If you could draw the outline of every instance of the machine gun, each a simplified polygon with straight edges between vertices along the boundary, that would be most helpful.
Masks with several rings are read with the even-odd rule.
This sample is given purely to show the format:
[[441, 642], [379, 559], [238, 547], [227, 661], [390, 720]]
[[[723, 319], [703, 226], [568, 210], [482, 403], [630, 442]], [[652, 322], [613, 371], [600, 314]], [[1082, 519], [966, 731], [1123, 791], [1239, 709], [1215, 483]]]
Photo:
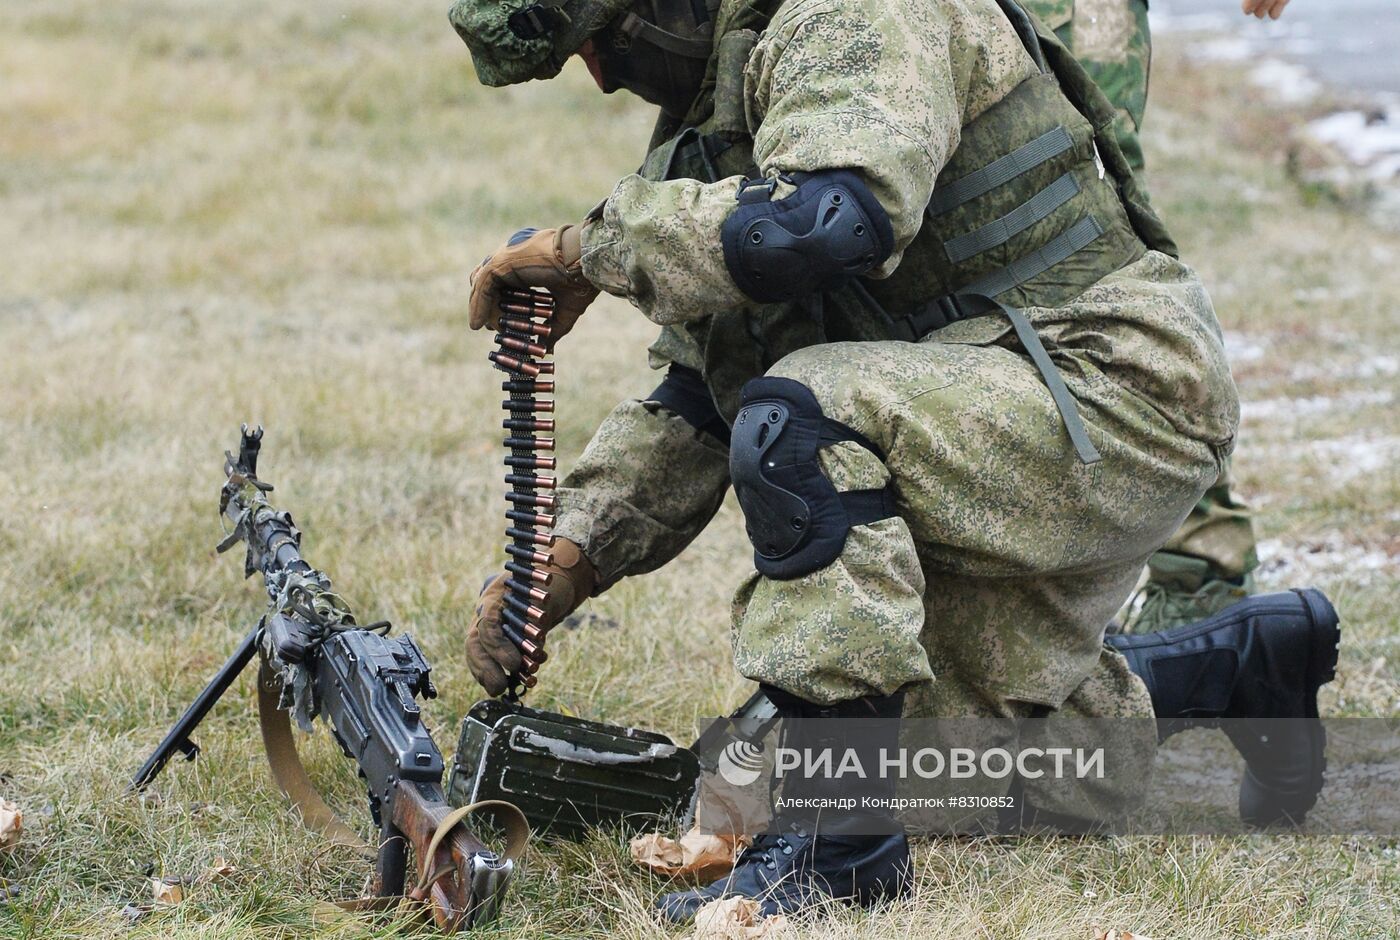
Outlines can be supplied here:
[[[266, 496], [273, 488], [256, 477], [262, 430], [243, 427], [238, 457], [227, 452], [219, 509], [233, 527], [217, 551], [246, 542], [245, 577], [261, 572], [271, 606], [132, 779], [131, 789], [146, 788], [177, 751], [192, 761], [200, 751], [189, 735], [256, 654], [260, 657], [258, 704], [263, 740], [275, 780], [309, 825], [339, 843], [368, 848], [355, 832], [329, 808], [313, 786], [297, 754], [287, 713], [307, 732], [319, 714], [348, 758], [355, 760], [368, 789], [370, 811], [379, 832], [373, 888], [376, 899], [341, 904], [348, 909], [385, 909], [408, 899], [425, 905], [440, 928], [453, 932], [494, 918], [529, 833], [519, 809], [503, 801], [485, 801], [453, 809], [442, 788], [444, 761], [423, 722], [417, 697], [436, 697], [427, 661], [410, 635], [388, 636], [388, 622], [359, 625], [344, 599], [332, 591], [330, 579], [301, 558], [299, 532], [288, 513], [273, 508]], [[489, 811], [505, 832], [506, 847], [500, 856], [489, 850], [463, 822], [477, 810]], [[416, 860], [417, 884], [405, 892], [409, 847]]]

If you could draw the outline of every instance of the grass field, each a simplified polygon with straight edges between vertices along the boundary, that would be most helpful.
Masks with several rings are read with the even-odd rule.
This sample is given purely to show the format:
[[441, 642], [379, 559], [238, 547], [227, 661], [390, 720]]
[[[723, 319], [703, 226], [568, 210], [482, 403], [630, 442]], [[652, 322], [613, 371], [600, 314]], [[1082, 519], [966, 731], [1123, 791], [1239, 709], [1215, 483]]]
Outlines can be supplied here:
[[[420, 639], [443, 695], [429, 707], [444, 751], [475, 691], [460, 646], [479, 580], [498, 563], [498, 391], [485, 337], [465, 330], [466, 272], [515, 227], [575, 220], [640, 160], [651, 117], [633, 101], [598, 96], [578, 67], [555, 83], [492, 92], [478, 86], [439, 1], [200, 4], [187, 0], [32, 0], [0, 5], [0, 532], [0, 794], [25, 808], [25, 840], [1, 859], [0, 938], [310, 936], [314, 901], [359, 890], [366, 864], [308, 834], [269, 784], [245, 678], [205, 724], [200, 762], [173, 766], [144, 801], [123, 794], [127, 777], [259, 613], [261, 587], [242, 582], [239, 559], [214, 555], [221, 456], [244, 419], [267, 425], [262, 471], [306, 533], [305, 548], [364, 616], [390, 618]], [[1281, 144], [1288, 121], [1225, 72], [1200, 72], [1168, 42], [1159, 55], [1148, 141], [1154, 196], [1215, 295], [1246, 404], [1237, 468], [1242, 493], [1258, 508], [1266, 588], [1312, 583], [1329, 590], [1347, 621], [1340, 676], [1326, 694], [1330, 712], [1391, 717], [1399, 705], [1400, 580], [1400, 431], [1396, 417], [1400, 237], [1381, 233], [1286, 179]], [[870, 914], [845, 911], [790, 932], [793, 937], [1093, 938], [1095, 924], [1164, 937], [1390, 938], [1400, 933], [1400, 859], [1386, 839], [1246, 837], [934, 841], [919, 847], [920, 885], [912, 901]], [[605, 620], [558, 638], [534, 702], [685, 737], [746, 694], [728, 662], [727, 597], [748, 562], [741, 526], [732, 504], [678, 564], [593, 602]], [[486, 937], [649, 937], [664, 933], [647, 911], [662, 883], [630, 867], [622, 839], [601, 833], [588, 844], [534, 849], [503, 920]], [[617, 398], [651, 388], [642, 350], [653, 331], [637, 313], [605, 298], [560, 351], [561, 450], [566, 465]], [[149, 895], [145, 874], [194, 875], [222, 856], [239, 872], [128, 928], [117, 912]], [[348, 813], [361, 813], [358, 790], [322, 734], [310, 763]], [[409, 926], [340, 924], [336, 936], [408, 935]]]

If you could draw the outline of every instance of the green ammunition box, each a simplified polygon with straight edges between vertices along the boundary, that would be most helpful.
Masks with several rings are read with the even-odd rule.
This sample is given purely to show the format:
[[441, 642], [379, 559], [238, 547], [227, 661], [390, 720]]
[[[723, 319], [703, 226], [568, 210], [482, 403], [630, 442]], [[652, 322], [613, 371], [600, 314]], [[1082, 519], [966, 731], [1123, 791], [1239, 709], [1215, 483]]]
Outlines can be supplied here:
[[664, 735], [551, 713], [501, 700], [483, 700], [473, 705], [464, 719], [449, 782], [449, 801], [456, 806], [487, 799], [502, 799], [517, 805], [537, 832], [544, 832], [579, 840], [591, 827], [655, 828], [659, 821], [673, 821], [687, 812], [699, 775], [699, 763], [693, 751], [677, 745]]

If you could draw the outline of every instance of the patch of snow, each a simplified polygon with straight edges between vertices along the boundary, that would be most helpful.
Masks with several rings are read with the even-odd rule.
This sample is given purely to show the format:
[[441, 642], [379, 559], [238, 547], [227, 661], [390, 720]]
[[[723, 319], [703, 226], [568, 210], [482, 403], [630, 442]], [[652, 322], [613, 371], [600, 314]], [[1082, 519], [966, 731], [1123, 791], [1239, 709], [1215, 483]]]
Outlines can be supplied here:
[[1340, 364], [1325, 362], [1303, 362], [1291, 369], [1289, 375], [1293, 382], [1304, 382], [1320, 380], [1333, 380], [1370, 379], [1393, 376], [1400, 372], [1400, 358], [1393, 354], [1379, 353], [1374, 355], [1350, 360]]
[[1263, 358], [1266, 352], [1266, 339], [1231, 330], [1225, 330], [1222, 335], [1229, 360], [1236, 363], [1255, 361]]
[[1367, 177], [1377, 182], [1386, 182], [1394, 179], [1400, 175], [1400, 154], [1392, 154], [1379, 159], [1367, 169]]
[[1335, 112], [1307, 124], [1307, 132], [1319, 142], [1333, 147], [1352, 163], [1367, 169], [1369, 178], [1381, 181], [1391, 179], [1400, 173], [1400, 126], [1387, 114], [1369, 113], [1357, 110]]
[[1392, 467], [1400, 456], [1400, 437], [1384, 436], [1351, 435], [1344, 437], [1313, 441], [1307, 445], [1307, 451], [1328, 464], [1330, 479], [1334, 482], [1344, 482]]
[[1266, 91], [1279, 102], [1291, 105], [1304, 104], [1314, 99], [1322, 91], [1322, 86], [1305, 67], [1278, 59], [1268, 58], [1251, 70], [1249, 79], [1252, 84]]
[[1149, 10], [1149, 26], [1154, 33], [1181, 33], [1224, 32], [1234, 25], [1234, 18], [1223, 13], [1201, 13], [1176, 15], [1154, 7]]
[[1391, 232], [1400, 232], [1400, 191], [1394, 184], [1398, 176], [1392, 178], [1386, 185], [1374, 187], [1371, 204], [1367, 207], [1367, 217], [1375, 225]]
[[1334, 396], [1284, 397], [1241, 401], [1241, 416], [1244, 421], [1267, 421], [1317, 415], [1335, 411], [1347, 411], [1369, 406], [1392, 404], [1395, 398], [1394, 390], [1377, 390], [1352, 392]]
[[1391, 377], [1400, 373], [1400, 357], [1393, 355], [1379, 354], [1361, 361], [1353, 373], [1357, 378]]
[[1293, 299], [1302, 302], [1331, 302], [1352, 299], [1361, 295], [1362, 290], [1359, 284], [1349, 284], [1340, 287], [1324, 286], [1298, 289], [1293, 292]]
[[1221, 37], [1194, 44], [1188, 53], [1191, 58], [1200, 62], [1237, 63], [1248, 61], [1256, 56], [1254, 44], [1244, 37]]
[[1299, 542], [1271, 539], [1260, 541], [1258, 548], [1261, 563], [1255, 574], [1260, 581], [1270, 585], [1302, 586], [1314, 579], [1345, 579], [1367, 585], [1380, 578], [1400, 576], [1400, 558], [1385, 551], [1348, 541], [1341, 534], [1331, 533], [1315, 539]]

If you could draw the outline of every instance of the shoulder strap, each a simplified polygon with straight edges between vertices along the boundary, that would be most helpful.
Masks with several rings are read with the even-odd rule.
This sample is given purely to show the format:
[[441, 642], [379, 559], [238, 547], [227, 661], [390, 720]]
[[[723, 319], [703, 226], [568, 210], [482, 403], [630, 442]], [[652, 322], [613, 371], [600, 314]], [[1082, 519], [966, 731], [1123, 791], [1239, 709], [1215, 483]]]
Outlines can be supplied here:
[[1034, 21], [1024, 8], [1015, 0], [996, 0], [1003, 12], [1008, 18], [1027, 51], [1042, 73], [1049, 72], [1049, 67], [1041, 46]]

